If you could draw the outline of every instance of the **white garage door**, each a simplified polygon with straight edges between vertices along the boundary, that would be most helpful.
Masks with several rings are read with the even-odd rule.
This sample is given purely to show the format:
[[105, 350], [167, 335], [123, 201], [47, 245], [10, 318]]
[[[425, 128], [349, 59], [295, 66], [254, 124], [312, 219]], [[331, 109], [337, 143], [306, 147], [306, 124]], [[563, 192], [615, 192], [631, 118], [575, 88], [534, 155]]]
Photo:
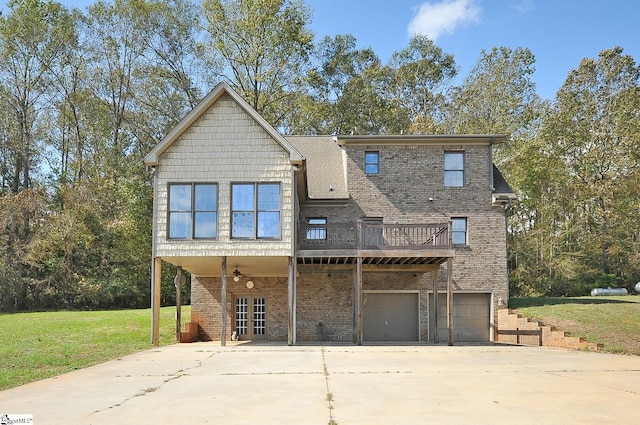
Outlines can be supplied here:
[[394, 342], [419, 341], [419, 308], [418, 293], [366, 293], [363, 308], [363, 340], [370, 342], [381, 342], [390, 341]]
[[[490, 312], [491, 294], [481, 293], [453, 293], [453, 338], [454, 342], [486, 342], [490, 340]], [[446, 298], [446, 294], [439, 294], [438, 299], [438, 334], [440, 342], [446, 342], [448, 338], [446, 311], [447, 303]], [[434, 341], [433, 298], [432, 293], [429, 297], [429, 340]]]

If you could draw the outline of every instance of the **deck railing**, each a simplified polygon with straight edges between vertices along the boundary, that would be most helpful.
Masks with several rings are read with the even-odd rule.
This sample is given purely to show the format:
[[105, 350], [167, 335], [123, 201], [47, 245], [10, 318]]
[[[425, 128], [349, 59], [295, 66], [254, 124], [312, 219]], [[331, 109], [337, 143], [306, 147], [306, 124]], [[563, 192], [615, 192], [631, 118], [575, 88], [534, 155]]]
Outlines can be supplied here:
[[306, 250], [366, 249], [370, 250], [381, 249], [450, 249], [449, 232], [449, 223], [421, 224], [371, 224], [360, 221], [349, 223], [323, 224], [301, 224], [299, 231], [299, 250]]

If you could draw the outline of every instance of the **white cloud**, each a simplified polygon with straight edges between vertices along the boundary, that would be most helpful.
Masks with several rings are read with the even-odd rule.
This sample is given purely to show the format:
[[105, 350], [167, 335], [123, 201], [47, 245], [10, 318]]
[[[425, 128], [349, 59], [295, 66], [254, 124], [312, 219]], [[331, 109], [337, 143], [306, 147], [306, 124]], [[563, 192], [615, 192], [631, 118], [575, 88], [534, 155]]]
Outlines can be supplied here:
[[475, 0], [442, 0], [444, 1], [431, 3], [429, 2], [423, 3], [418, 9], [413, 19], [409, 24], [408, 29], [410, 35], [424, 35], [435, 41], [441, 35], [447, 33], [451, 33], [459, 26], [466, 23], [478, 23], [480, 19], [481, 8], [475, 4]]

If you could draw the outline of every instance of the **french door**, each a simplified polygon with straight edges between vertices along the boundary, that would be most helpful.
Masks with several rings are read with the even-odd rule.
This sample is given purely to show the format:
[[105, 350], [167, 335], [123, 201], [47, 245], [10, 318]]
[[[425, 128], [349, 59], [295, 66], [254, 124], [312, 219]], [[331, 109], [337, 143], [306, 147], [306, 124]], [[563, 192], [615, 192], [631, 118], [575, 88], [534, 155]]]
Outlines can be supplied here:
[[243, 296], [235, 298], [235, 328], [240, 340], [267, 340], [266, 323], [266, 298], [259, 296]]

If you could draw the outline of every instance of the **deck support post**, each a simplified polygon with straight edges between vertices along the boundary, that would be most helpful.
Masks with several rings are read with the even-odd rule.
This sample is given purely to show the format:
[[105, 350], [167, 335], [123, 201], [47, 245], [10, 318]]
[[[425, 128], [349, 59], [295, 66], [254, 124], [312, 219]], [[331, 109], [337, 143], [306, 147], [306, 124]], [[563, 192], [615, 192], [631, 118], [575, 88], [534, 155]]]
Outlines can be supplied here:
[[226, 346], [227, 324], [227, 257], [223, 256], [221, 259], [221, 299], [220, 303], [221, 307], [221, 346]]
[[438, 268], [434, 269], [432, 274], [433, 280], [433, 308], [434, 328], [434, 332], [433, 339], [434, 343], [439, 343], [438, 326], [438, 286], [439, 272]]
[[363, 224], [362, 220], [357, 220], [356, 225], [356, 246], [358, 254], [357, 254], [354, 284], [354, 300], [353, 304], [354, 310], [354, 342], [358, 345], [362, 345], [363, 339], [363, 259], [360, 252], [362, 250], [363, 242]]
[[451, 346], [453, 345], [453, 301], [452, 278], [452, 260], [450, 256], [447, 260], [447, 319], [448, 341], [448, 345]]
[[152, 264], [152, 300], [151, 304], [152, 314], [152, 324], [151, 339], [152, 345], [157, 347], [160, 343], [159, 338], [160, 306], [161, 302], [162, 262], [161, 257], [155, 257]]
[[362, 345], [363, 339], [363, 294], [362, 263], [362, 257], [358, 256], [357, 260], [356, 271], [355, 303], [354, 303], [356, 315], [356, 341], [355, 341], [357, 345]]
[[296, 262], [295, 258], [290, 256], [288, 259], [288, 345], [291, 346], [296, 344], [296, 335], [297, 331], [296, 326], [296, 290], [297, 286], [296, 277]]
[[176, 275], [174, 279], [174, 285], [176, 289], [176, 342], [180, 343], [181, 327], [181, 309], [182, 297], [183, 269], [180, 265], [179, 267], [178, 265]]

